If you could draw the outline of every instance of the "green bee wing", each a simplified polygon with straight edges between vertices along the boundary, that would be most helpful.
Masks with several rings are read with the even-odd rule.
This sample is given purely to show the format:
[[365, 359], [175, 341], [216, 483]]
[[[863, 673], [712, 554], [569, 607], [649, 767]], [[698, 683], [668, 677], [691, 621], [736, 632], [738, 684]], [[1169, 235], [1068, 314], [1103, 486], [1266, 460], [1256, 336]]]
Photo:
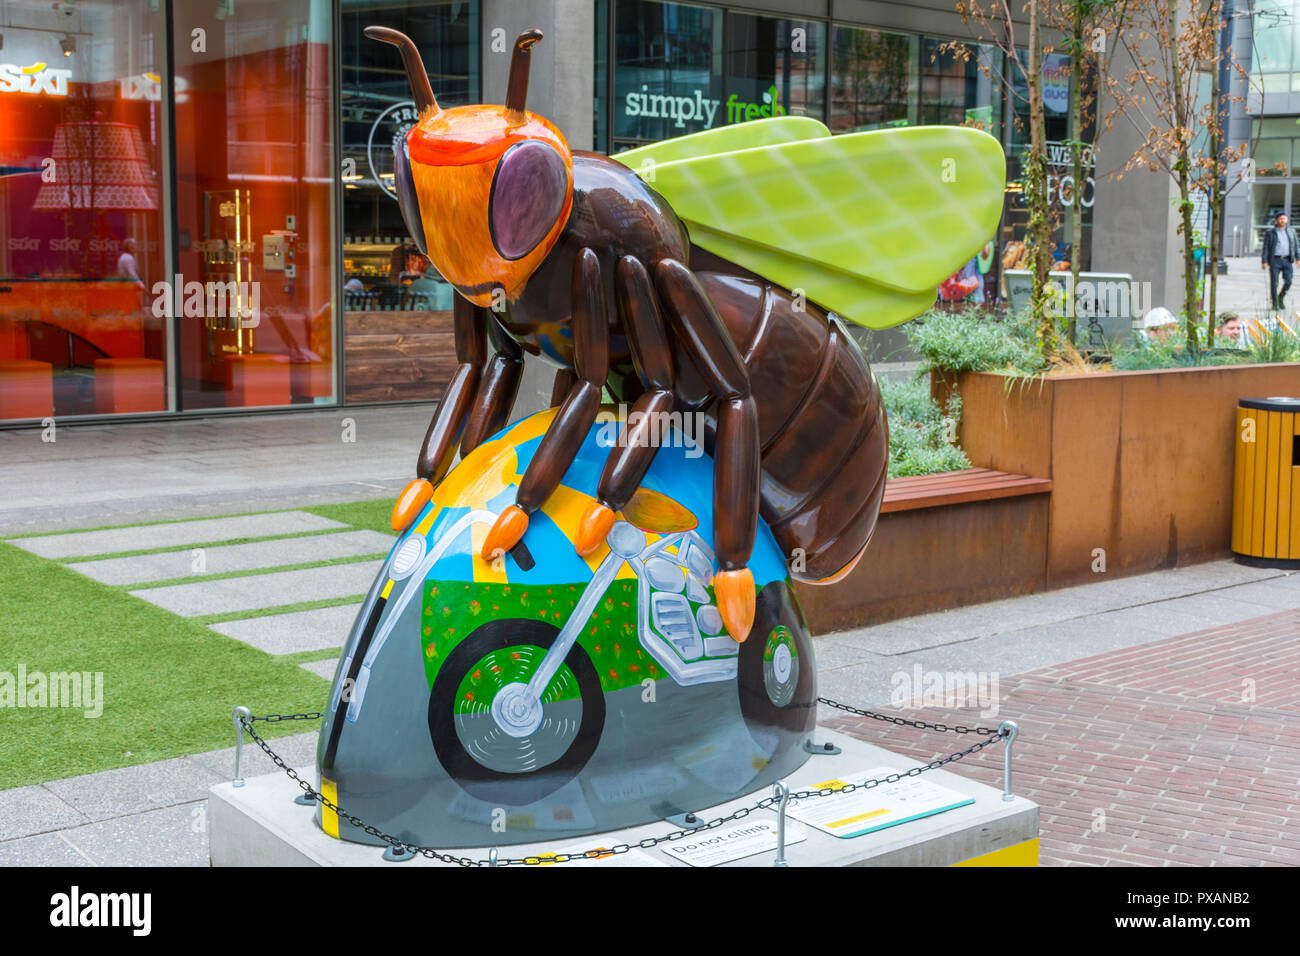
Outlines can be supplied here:
[[1004, 202], [1005, 158], [999, 142], [983, 132], [963, 127], [916, 127], [831, 136], [823, 125], [807, 117], [783, 117], [728, 126], [645, 147], [615, 156], [661, 193], [687, 225], [694, 243], [868, 328], [888, 328], [921, 313], [933, 303], [937, 286], [976, 254], [994, 233]]
[[830, 137], [829, 128], [813, 118], [800, 116], [783, 116], [729, 125], [666, 140], [617, 154], [613, 158], [632, 168], [716, 155], [744, 149], [766, 147], [794, 141]]

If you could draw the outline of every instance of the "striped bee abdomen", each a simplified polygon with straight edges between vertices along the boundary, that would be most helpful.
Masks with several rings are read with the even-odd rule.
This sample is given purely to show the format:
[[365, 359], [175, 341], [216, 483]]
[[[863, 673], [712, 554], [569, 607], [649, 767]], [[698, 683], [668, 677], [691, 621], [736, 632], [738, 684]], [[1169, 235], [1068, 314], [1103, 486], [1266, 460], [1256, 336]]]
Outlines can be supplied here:
[[853, 563], [871, 538], [878, 516], [888, 464], [888, 440], [886, 416], [877, 384], [857, 345], [834, 317], [783, 289], [755, 277], [709, 271], [697, 274], [737, 345], [746, 365], [758, 412], [761, 450], [761, 512], [790, 561], [792, 577], [810, 582], [833, 578]]

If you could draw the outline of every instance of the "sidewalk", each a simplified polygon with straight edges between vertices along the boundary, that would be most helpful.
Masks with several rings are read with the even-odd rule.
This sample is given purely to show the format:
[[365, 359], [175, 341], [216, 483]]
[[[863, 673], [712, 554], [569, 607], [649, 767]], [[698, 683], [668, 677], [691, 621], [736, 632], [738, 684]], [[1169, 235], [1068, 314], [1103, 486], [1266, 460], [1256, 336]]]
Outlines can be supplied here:
[[[1042, 864], [1300, 864], [1300, 702], [1295, 687], [1300, 658], [1300, 575], [1214, 563], [950, 611], [815, 639], [821, 696], [921, 719], [992, 726], [1004, 718], [1018, 721], [1014, 789], [1042, 806]], [[197, 755], [0, 792], [0, 865], [207, 865], [206, 792], [211, 785], [233, 775], [234, 747]], [[997, 714], [981, 715], [978, 709], [902, 709], [891, 702], [892, 685], [921, 672], [983, 672], [998, 676]], [[823, 706], [818, 717], [826, 725], [921, 760], [959, 749], [960, 740], [853, 717]], [[948, 769], [996, 787], [1001, 783], [1001, 747]], [[272, 746], [294, 767], [314, 762], [315, 733], [277, 739]], [[277, 771], [252, 744], [245, 747], [246, 777]]]
[[[820, 694], [855, 706], [957, 724], [992, 726], [1004, 718], [1018, 721], [1015, 789], [1042, 806], [1043, 864], [1300, 864], [1300, 703], [1295, 676], [1300, 666], [1300, 576], [1219, 561], [912, 618], [815, 639]], [[0, 460], [8, 494], [0, 509], [0, 535], [283, 508], [262, 521], [300, 521], [303, 504], [391, 497], [407, 479], [430, 412], [425, 406], [62, 429], [55, 445], [42, 445], [38, 431], [0, 433]], [[207, 865], [206, 789], [234, 772], [232, 748], [0, 791], [0, 865]], [[262, 569], [261, 591], [274, 601], [274, 587], [307, 539], [332, 546], [338, 582], [319, 581], [352, 604], [383, 540], [342, 527], [287, 526], [277, 541], [209, 549], [209, 572], [222, 560], [223, 587], [190, 604], [202, 590], [176, 581], [166, 525], [27, 542], [33, 550], [58, 548], [68, 557], [123, 552], [128, 556], [68, 565], [83, 575], [137, 590], [145, 600], [274, 654], [305, 654], [270, 612], [250, 608], [243, 575]], [[961, 749], [962, 739], [856, 718], [823, 706], [820, 721], [909, 756], [928, 758]], [[991, 706], [944, 709], [891, 700], [922, 675], [969, 674], [997, 683]], [[948, 768], [994, 786], [1001, 785], [1001, 747]], [[310, 732], [271, 741], [290, 766], [312, 766], [316, 735]], [[313, 646], [309, 670], [329, 677], [338, 649]], [[245, 747], [245, 777], [275, 771], [259, 749]], [[238, 531], [194, 521], [183, 536], [208, 533], [220, 540]], [[339, 442], [343, 417], [356, 422], [356, 443]]]
[[5, 537], [52, 530], [279, 509], [395, 496], [414, 475], [416, 458], [435, 404], [339, 408], [288, 413], [127, 424], [58, 424], [53, 442], [42, 441], [42, 429], [0, 430], [0, 468], [6, 495], [0, 503], [0, 534]]

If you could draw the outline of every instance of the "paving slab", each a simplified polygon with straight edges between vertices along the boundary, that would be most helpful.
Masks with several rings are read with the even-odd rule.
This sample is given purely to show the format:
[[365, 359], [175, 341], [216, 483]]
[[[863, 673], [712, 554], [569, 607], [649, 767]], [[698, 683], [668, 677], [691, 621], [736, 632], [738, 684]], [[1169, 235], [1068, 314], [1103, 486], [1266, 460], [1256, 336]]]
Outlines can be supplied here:
[[75, 848], [101, 866], [207, 866], [209, 862], [207, 805], [204, 800], [114, 818], [63, 831], [62, 836]]
[[1225, 596], [1233, 599], [1283, 610], [1300, 608], [1300, 590], [1283, 582], [1270, 579], [1236, 587], [1221, 593]]
[[276, 572], [131, 591], [131, 594], [183, 617], [251, 611], [301, 602], [364, 595], [384, 562], [372, 560], [291, 571]]
[[62, 867], [88, 867], [95, 864], [65, 840], [60, 833], [44, 833], [0, 843], [0, 868], [13, 867], [55, 866]]
[[183, 757], [53, 781], [44, 785], [46, 789], [93, 822], [172, 805], [201, 798], [210, 786], [222, 778], [215, 771], [195, 764]]
[[[268, 739], [269, 746], [291, 766], [313, 765], [316, 753], [319, 721], [305, 722], [298, 725], [312, 729], [306, 732]], [[217, 774], [220, 779], [231, 780], [234, 774], [236, 747], [230, 747], [190, 756], [186, 759]], [[246, 740], [243, 755], [243, 775], [247, 777], [278, 771], [274, 764], [254, 742]], [[231, 727], [233, 737], [233, 723]]]
[[78, 557], [129, 551], [202, 544], [208, 542], [346, 528], [345, 524], [303, 511], [284, 511], [271, 513], [164, 523], [13, 539], [8, 542], [43, 557], [52, 558]]
[[213, 624], [212, 629], [269, 653], [278, 655], [342, 647], [360, 607], [359, 603]]
[[311, 662], [300, 664], [302, 668], [318, 675], [328, 680], [332, 680], [338, 667], [338, 659], [327, 660]]
[[[202, 548], [199, 556], [191, 548], [154, 554], [72, 563], [67, 566], [92, 579], [111, 585], [126, 585], [206, 574], [219, 574], [385, 553], [391, 548], [395, 537], [370, 530], [356, 530], [243, 544]], [[200, 559], [202, 569], [195, 571], [195, 562]]]
[[43, 786], [26, 786], [0, 791], [0, 842], [76, 825], [88, 821], [85, 815]]
[[1195, 617], [1202, 629], [1230, 623], [1234, 623], [1274, 613], [1278, 609], [1271, 605], [1239, 599], [1237, 588], [1191, 595], [1162, 603], [1156, 607], [1173, 609], [1179, 613]]

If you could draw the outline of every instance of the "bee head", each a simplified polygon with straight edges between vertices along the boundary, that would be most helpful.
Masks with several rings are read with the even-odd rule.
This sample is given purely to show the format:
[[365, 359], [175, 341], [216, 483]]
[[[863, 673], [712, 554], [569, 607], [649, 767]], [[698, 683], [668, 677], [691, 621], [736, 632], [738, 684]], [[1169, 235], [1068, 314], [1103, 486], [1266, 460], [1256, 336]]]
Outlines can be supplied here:
[[435, 99], [414, 41], [396, 30], [373, 26], [365, 29], [366, 36], [396, 45], [401, 53], [421, 118], [395, 150], [395, 180], [403, 218], [413, 238], [438, 271], [475, 305], [490, 306], [498, 288], [511, 300], [550, 251], [567, 221], [572, 203], [572, 154], [563, 136], [549, 121], [525, 109], [531, 48], [543, 35], [536, 28], [520, 34], [514, 46], [505, 105], [471, 105], [441, 110]]

